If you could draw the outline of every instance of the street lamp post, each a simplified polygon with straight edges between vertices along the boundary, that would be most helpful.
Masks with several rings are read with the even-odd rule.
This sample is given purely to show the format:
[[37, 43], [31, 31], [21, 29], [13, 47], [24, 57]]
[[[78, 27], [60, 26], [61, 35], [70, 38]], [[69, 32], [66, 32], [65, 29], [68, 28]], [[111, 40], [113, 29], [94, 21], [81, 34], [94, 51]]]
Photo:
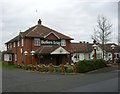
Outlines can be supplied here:
[[25, 70], [27, 70], [27, 58], [28, 52], [26, 50], [24, 53], [25, 57], [25, 61], [26, 59], [25, 64]]
[[93, 45], [94, 53], [94, 59], [96, 59], [96, 53], [97, 45], [95, 44]]
[[31, 51], [32, 59], [32, 71], [34, 71], [33, 59], [33, 57], [35, 53], [35, 51]]
[[114, 63], [114, 53], [115, 45], [111, 45], [112, 51], [112, 63]]

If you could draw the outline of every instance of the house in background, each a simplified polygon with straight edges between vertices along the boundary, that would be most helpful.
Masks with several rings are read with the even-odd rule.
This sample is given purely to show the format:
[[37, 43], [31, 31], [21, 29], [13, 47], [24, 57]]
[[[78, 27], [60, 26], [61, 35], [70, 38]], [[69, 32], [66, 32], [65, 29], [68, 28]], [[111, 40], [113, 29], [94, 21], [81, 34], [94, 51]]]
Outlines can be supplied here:
[[[72, 43], [73, 50], [72, 61], [74, 62], [78, 62], [80, 60], [88, 60], [93, 59], [94, 52], [93, 47], [93, 43], [86, 42], [84, 41], [85, 42], [76, 43]], [[105, 44], [104, 49], [105, 49], [104, 52], [105, 57], [104, 55], [104, 60], [108, 61], [106, 60], [112, 60], [112, 52], [111, 45], [115, 45], [115, 50], [114, 48], [115, 54], [114, 52], [115, 56], [115, 60], [118, 60], [116, 59], [120, 58], [120, 46], [113, 43], [108, 43], [110, 44]], [[97, 53], [97, 59], [102, 59], [103, 52], [102, 51], [102, 45], [101, 44], [97, 44], [96, 55]]]
[[7, 51], [4, 51], [3, 54], [4, 60], [6, 63], [13, 64], [22, 64], [20, 63], [27, 64], [31, 64], [42, 63], [47, 64], [52, 63], [56, 65], [58, 65], [62, 63], [65, 63], [70, 62], [70, 55], [72, 47], [71, 46], [71, 40], [73, 40], [73, 39], [69, 37], [54, 30], [42, 25], [42, 22], [39, 18], [38, 24], [30, 28], [24, 32], [20, 32], [16, 37], [5, 43], [7, 47]]

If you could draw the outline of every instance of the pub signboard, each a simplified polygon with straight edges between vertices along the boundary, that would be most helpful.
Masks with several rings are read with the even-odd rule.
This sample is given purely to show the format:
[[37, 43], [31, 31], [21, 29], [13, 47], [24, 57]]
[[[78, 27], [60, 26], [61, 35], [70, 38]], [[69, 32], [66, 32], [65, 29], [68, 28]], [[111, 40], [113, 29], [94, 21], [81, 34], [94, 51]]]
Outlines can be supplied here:
[[41, 45], [61, 45], [61, 41], [59, 40], [41, 40]]

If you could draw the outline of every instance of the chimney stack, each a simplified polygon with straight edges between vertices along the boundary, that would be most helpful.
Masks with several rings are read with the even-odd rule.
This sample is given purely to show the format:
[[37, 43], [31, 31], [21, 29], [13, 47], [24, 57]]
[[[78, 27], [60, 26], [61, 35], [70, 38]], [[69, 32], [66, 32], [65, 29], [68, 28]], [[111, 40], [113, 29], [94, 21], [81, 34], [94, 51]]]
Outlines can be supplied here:
[[96, 44], [96, 40], [93, 40], [93, 44]]
[[78, 43], [83, 43], [81, 41]]
[[38, 24], [41, 24], [42, 22], [40, 18], [38, 21]]

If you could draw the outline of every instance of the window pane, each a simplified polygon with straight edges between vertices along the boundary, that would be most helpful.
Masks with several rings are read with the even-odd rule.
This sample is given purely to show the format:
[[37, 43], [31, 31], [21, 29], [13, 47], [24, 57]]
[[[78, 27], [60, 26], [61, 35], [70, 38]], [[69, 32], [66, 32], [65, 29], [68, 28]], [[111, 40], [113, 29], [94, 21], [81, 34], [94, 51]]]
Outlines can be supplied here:
[[35, 38], [34, 41], [34, 46], [40, 46], [40, 39], [39, 38]]
[[66, 41], [65, 40], [61, 40], [61, 46], [66, 46]]

